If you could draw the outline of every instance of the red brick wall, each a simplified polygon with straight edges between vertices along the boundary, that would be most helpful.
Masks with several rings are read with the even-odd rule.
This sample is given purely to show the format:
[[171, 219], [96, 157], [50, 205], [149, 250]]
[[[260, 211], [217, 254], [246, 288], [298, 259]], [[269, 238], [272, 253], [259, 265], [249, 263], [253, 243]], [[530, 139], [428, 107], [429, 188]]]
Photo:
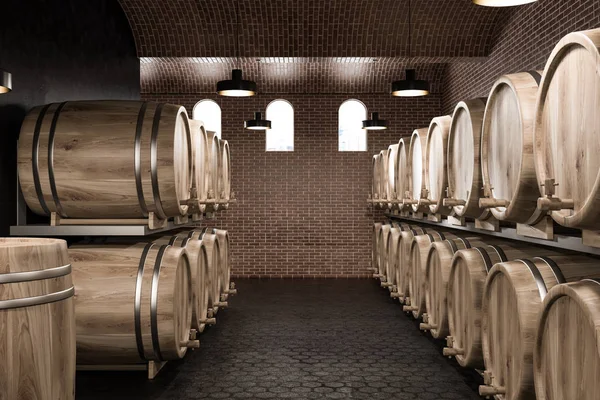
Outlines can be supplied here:
[[448, 64], [443, 85], [443, 110], [450, 114], [458, 101], [488, 95], [494, 81], [503, 74], [544, 68], [547, 59], [555, 45], [562, 37], [570, 32], [600, 27], [600, 0], [540, 0], [536, 3], [516, 8], [512, 12], [504, 14], [505, 21], [499, 21], [494, 46], [487, 60], [481, 63], [460, 63]]
[[[194, 104], [204, 98], [215, 98], [222, 108], [222, 124], [223, 138], [230, 141], [233, 173], [233, 187], [239, 200], [211, 224], [232, 231], [233, 273], [238, 276], [352, 277], [365, 276], [365, 268], [370, 265], [371, 228], [374, 218], [382, 217], [367, 208], [366, 200], [371, 184], [371, 158], [373, 154], [411, 133], [414, 128], [427, 126], [431, 118], [439, 114], [441, 97], [437, 94], [423, 99], [399, 99], [386, 95], [358, 95], [354, 97], [364, 102], [369, 111], [379, 111], [381, 116], [389, 120], [391, 129], [384, 133], [369, 133], [367, 152], [337, 152], [338, 107], [351, 95], [260, 95], [255, 98], [240, 99], [218, 98], [214, 95], [174, 94], [143, 94], [144, 99], [182, 104], [191, 112]], [[275, 98], [283, 98], [293, 103], [295, 114], [295, 152], [265, 152], [265, 134], [243, 131], [243, 121], [252, 117], [254, 111], [265, 111], [267, 104]]]

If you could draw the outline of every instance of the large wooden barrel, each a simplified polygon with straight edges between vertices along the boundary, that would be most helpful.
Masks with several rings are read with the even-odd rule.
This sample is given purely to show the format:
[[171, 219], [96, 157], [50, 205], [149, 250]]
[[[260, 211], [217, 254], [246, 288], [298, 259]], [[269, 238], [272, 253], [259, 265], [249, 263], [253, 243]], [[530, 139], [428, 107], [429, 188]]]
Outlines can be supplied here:
[[597, 230], [600, 222], [600, 153], [600, 114], [598, 110], [600, 94], [600, 29], [572, 33], [566, 36], [558, 43], [547, 62], [539, 93], [535, 122], [535, 145], [534, 152], [538, 184], [542, 193], [549, 190], [555, 193], [555, 198], [550, 199], [546, 197], [540, 199], [540, 207], [552, 211], [552, 218], [560, 224], [569, 227], [593, 230]]
[[205, 203], [208, 197], [209, 183], [207, 171], [207, 168], [210, 168], [210, 162], [209, 141], [203, 122], [196, 120], [189, 120], [192, 148], [193, 172], [193, 182], [198, 202], [197, 208], [200, 212], [204, 212], [206, 208]]
[[73, 295], [74, 291], [66, 243], [63, 239], [1, 238], [0, 244], [0, 356], [2, 363], [0, 370], [0, 399], [34, 399], [39, 400], [74, 399], [75, 365], [75, 324]]
[[183, 107], [168, 104], [133, 101], [74, 101], [35, 107], [26, 116], [21, 129], [18, 150], [18, 163], [19, 179], [24, 198], [29, 208], [39, 215], [50, 215], [53, 211], [63, 218], [142, 218], [152, 212], [162, 219], [185, 214], [190, 193], [192, 168], [190, 131], [187, 114]]
[[534, 373], [535, 389], [538, 400], [560, 400], [565, 399], [596, 400], [600, 391], [600, 342], [597, 337], [600, 330], [600, 280], [585, 279], [580, 281], [556, 286], [549, 291], [544, 300], [537, 331], [536, 344], [534, 348]]
[[203, 229], [197, 229], [186, 232], [189, 238], [193, 239], [202, 240], [207, 252], [209, 277], [207, 283], [209, 302], [209, 312], [216, 314], [221, 306], [226, 306], [226, 303], [221, 302], [221, 248], [220, 237], [205, 228]]
[[502, 76], [492, 87], [485, 110], [482, 136], [481, 157], [482, 175], [485, 198], [480, 198], [480, 206], [490, 209], [497, 220], [506, 220], [518, 223], [535, 223], [542, 215], [537, 209], [538, 189], [533, 158], [533, 125], [535, 113], [535, 101], [541, 76], [539, 72], [532, 71]]
[[190, 341], [190, 328], [192, 315], [190, 266], [185, 249], [167, 245], [159, 245], [152, 243], [141, 243], [133, 245], [75, 245], [68, 250], [73, 268], [73, 279], [76, 291], [75, 300], [77, 339], [77, 363], [85, 365], [115, 365], [144, 363], [149, 360], [156, 361], [176, 360], [183, 357], [189, 346], [197, 345], [196, 341]]
[[372, 184], [371, 197], [374, 202], [374, 206], [378, 206], [378, 202], [376, 202], [380, 197], [380, 192], [379, 194], [381, 184], [380, 180], [382, 175], [381, 168], [381, 154], [375, 154], [372, 159]]
[[421, 203], [421, 200], [425, 198], [426, 178], [426, 153], [428, 128], [416, 129], [412, 134], [410, 141], [408, 157], [408, 162], [410, 166], [408, 191], [408, 195], [404, 202], [405, 204], [410, 205], [414, 212], [429, 210], [427, 206]]
[[[410, 166], [408, 158], [408, 147], [405, 143], [405, 139], [400, 139], [398, 144], [397, 161], [397, 169], [395, 174], [396, 178], [396, 186], [397, 200], [402, 201], [406, 197], [406, 193], [409, 189], [409, 178]], [[398, 207], [403, 211], [406, 207], [400, 202]]]
[[427, 314], [427, 318], [423, 317], [426, 323], [422, 325], [422, 329], [429, 330], [433, 337], [442, 339], [449, 335], [447, 296], [447, 290], [452, 260], [455, 253], [459, 250], [475, 247], [486, 246], [480, 237], [468, 237], [466, 238], [457, 238], [449, 239], [432, 243], [427, 256], [425, 276], [425, 295]]
[[386, 274], [388, 266], [387, 267], [388, 259], [388, 248], [387, 250], [388, 242], [388, 238], [391, 231], [391, 224], [383, 224], [381, 228], [380, 234], [378, 242], [379, 246], [379, 277], [382, 282], [386, 282], [387, 278]]
[[405, 301], [404, 311], [410, 311], [415, 318], [420, 318], [426, 311], [426, 282], [425, 278], [427, 258], [431, 244], [437, 242], [456, 238], [455, 234], [440, 231], [428, 230], [425, 234], [415, 236], [411, 242], [409, 255], [410, 263], [409, 289], [410, 295], [409, 300]]
[[387, 257], [386, 280], [385, 285], [383, 282], [381, 286], [387, 287], [392, 292], [397, 292], [396, 279], [396, 271], [398, 263], [398, 244], [400, 239], [400, 235], [402, 231], [410, 229], [410, 224], [393, 222], [388, 237], [388, 242], [386, 247], [388, 253]]
[[209, 273], [209, 264], [208, 255], [204, 243], [200, 240], [190, 238], [186, 233], [179, 233], [169, 236], [164, 236], [152, 241], [158, 245], [171, 245], [177, 247], [185, 248], [188, 258], [190, 266], [191, 291], [192, 299], [192, 320], [191, 327], [195, 329], [199, 332], [203, 332], [207, 323], [209, 303], [209, 293], [207, 284]]
[[379, 237], [382, 226], [382, 223], [374, 223], [372, 231], [372, 260], [371, 269], [374, 274], [379, 274]]
[[202, 232], [216, 235], [219, 242], [219, 271], [218, 269], [219, 277], [219, 290], [221, 295], [227, 295], [229, 294], [231, 279], [231, 265], [230, 242], [229, 234], [227, 230], [212, 228], [204, 228]]
[[[388, 147], [388, 155], [387, 176], [388, 200], [398, 200], [397, 183], [398, 159], [398, 152], [399, 144], [393, 144]], [[389, 201], [387, 206], [390, 210], [394, 205]]]
[[487, 375], [491, 380], [490, 384], [479, 387], [481, 395], [502, 395], [505, 400], [536, 399], [533, 378], [533, 353], [542, 303], [549, 289], [561, 283], [577, 281], [583, 278], [600, 278], [600, 260], [578, 255], [561, 255], [563, 256], [542, 257], [498, 263], [491, 270], [486, 281], [482, 306], [483, 317], [482, 324], [483, 352]]
[[[205, 169], [207, 184], [207, 188], [208, 198], [212, 200], [219, 200], [220, 195], [219, 190], [219, 182], [221, 171], [221, 165], [222, 157], [221, 144], [218, 137], [215, 132], [207, 131], [209, 155], [208, 160], [208, 165]], [[210, 208], [216, 210], [220, 207], [214, 203]]]
[[443, 202], [452, 207], [455, 214], [460, 217], [485, 219], [490, 212], [479, 207], [479, 199], [482, 193], [483, 180], [482, 180], [480, 159], [482, 127], [486, 103], [485, 97], [459, 102], [454, 111], [448, 139], [448, 194]]
[[448, 137], [452, 120], [451, 116], [440, 116], [432, 119], [428, 131], [427, 136], [425, 172], [426, 180], [426, 188], [428, 192], [427, 202], [431, 213], [449, 215], [452, 208], [443, 205], [443, 200], [446, 196], [446, 191], [448, 179], [447, 170]]
[[396, 269], [396, 281], [397, 291], [400, 302], [404, 303], [410, 300], [406, 298], [410, 296], [409, 287], [409, 283], [411, 270], [410, 265], [410, 250], [413, 238], [417, 235], [427, 234], [429, 230], [425, 228], [416, 226], [411, 226], [409, 229], [401, 232], [398, 242], [398, 246], [397, 253], [398, 257]]
[[452, 261], [448, 285], [448, 319], [450, 332], [449, 347], [444, 350], [444, 355], [455, 356], [460, 366], [484, 369], [483, 357], [481, 329], [482, 319], [482, 302], [484, 287], [488, 273], [496, 263], [522, 258], [553, 255], [557, 253], [545, 248], [515, 243], [486, 244], [482, 247], [460, 250], [455, 253]]
[[228, 207], [228, 203], [231, 197], [231, 169], [230, 154], [229, 145], [227, 140], [219, 140], [221, 157], [220, 158], [220, 170], [218, 182], [219, 194], [219, 199], [224, 202], [220, 207], [226, 208]]

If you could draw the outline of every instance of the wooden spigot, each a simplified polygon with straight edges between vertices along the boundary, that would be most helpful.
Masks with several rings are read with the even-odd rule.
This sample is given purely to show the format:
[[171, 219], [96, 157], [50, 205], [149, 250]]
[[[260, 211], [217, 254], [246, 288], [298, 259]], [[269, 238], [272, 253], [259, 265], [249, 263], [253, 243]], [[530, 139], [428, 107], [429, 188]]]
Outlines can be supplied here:
[[555, 187], [558, 186], [554, 179], [546, 179], [544, 184], [540, 184], [544, 189], [544, 197], [538, 198], [537, 205], [538, 208], [544, 211], [557, 211], [565, 209], [574, 209], [574, 201], [571, 199], [561, 199], [555, 196]]
[[429, 323], [428, 315], [429, 314], [425, 313], [422, 315], [422, 319], [424, 323]]
[[466, 201], [452, 198], [444, 198], [443, 201], [443, 206], [447, 207], [462, 206], [466, 205]]
[[385, 288], [390, 287], [393, 285], [389, 282], [381, 282], [380, 286]]
[[414, 205], [418, 204], [419, 201], [415, 199], [403, 199], [402, 204], [405, 205]]
[[384, 276], [378, 273], [374, 273], [372, 277], [375, 278], [375, 279], [384, 277]]
[[189, 340], [196, 340], [197, 338], [197, 330], [195, 329], [190, 329], [189, 338]]
[[228, 294], [224, 293], [223, 292], [220, 296], [220, 302], [224, 302], [227, 301], [228, 297]]
[[406, 312], [418, 311], [418, 307], [409, 305], [405, 305], [404, 307], [403, 305], [403, 311]]
[[207, 311], [207, 318], [213, 318], [214, 316], [214, 310], [212, 308], [208, 308]]
[[231, 290], [235, 290], [236, 289], [236, 285], [235, 282], [231, 281], [233, 282], [230, 282], [229, 287]]
[[221, 302], [217, 302], [213, 305], [216, 307], [219, 307], [224, 308], [228, 307], [228, 303], [225, 301], [219, 301]]
[[207, 325], [215, 325], [216, 323], [216, 318], [212, 317], [211, 318], [207, 318], [201, 321], [203, 323]]
[[483, 385], [479, 386], [479, 392], [480, 396], [489, 397], [498, 395], [502, 395], [506, 394], [506, 391], [504, 387], [499, 387], [488, 385]]
[[229, 289], [226, 293], [230, 295], [234, 295], [237, 294], [237, 289]]
[[397, 285], [393, 285], [391, 288], [391, 292], [395, 292], [399, 291], [397, 289]]
[[232, 191], [230, 196], [230, 200], [237, 200], [235, 191]]
[[420, 323], [419, 325], [419, 329], [425, 331], [429, 331], [433, 329], [437, 329], [437, 325], [425, 323]]
[[390, 295], [391, 298], [399, 298], [400, 296], [401, 295], [397, 292], [391, 292]]
[[187, 341], [184, 341], [180, 342], [180, 347], [185, 347], [189, 348], [194, 349], [200, 348], [200, 344], [199, 340], [191, 340]]
[[484, 198], [480, 198], [479, 201], [479, 207], [484, 209], [491, 208], [503, 207], [507, 207], [510, 205], [510, 201], [502, 199]]
[[453, 357], [459, 355], [463, 355], [464, 353], [463, 349], [448, 347], [444, 347], [443, 350], [443, 355], [447, 357]]
[[485, 386], [486, 385], [490, 385], [491, 387], [493, 380], [493, 376], [491, 372], [492, 371], [485, 370], [483, 374], [483, 378]]

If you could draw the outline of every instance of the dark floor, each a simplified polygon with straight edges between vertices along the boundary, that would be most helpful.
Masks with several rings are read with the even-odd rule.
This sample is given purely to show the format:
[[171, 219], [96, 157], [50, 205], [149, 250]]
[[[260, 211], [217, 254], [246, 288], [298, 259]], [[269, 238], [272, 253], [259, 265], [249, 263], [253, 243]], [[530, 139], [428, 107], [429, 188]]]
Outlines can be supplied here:
[[455, 362], [441, 356], [441, 343], [435, 342], [417, 329], [416, 322], [403, 314], [398, 303], [394, 303], [372, 280], [333, 280], [256, 280], [236, 281], [240, 293], [231, 299], [230, 308], [218, 314], [218, 324], [201, 336], [201, 348], [188, 355], [183, 361], [168, 364], [154, 381], [146, 381], [144, 373], [135, 372], [119, 373], [81, 372], [77, 374], [77, 400], [107, 399], [202, 399], [206, 398], [235, 399], [282, 399], [286, 398], [305, 399], [481, 399], [474, 393], [479, 382], [475, 372], [460, 369]]

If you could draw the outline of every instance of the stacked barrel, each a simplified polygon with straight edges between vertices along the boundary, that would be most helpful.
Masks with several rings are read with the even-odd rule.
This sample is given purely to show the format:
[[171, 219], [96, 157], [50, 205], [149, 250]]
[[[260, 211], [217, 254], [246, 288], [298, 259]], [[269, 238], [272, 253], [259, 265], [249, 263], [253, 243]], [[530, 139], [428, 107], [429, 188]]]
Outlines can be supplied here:
[[[455, 358], [461, 366], [484, 370], [480, 395], [501, 399], [596, 399], [600, 388], [600, 260], [580, 253], [566, 252], [486, 235], [421, 224], [414, 218], [406, 225], [374, 224], [373, 275], [403, 304], [403, 310], [423, 320], [419, 327], [439, 339], [447, 339], [444, 355]], [[584, 244], [600, 247], [597, 231], [600, 220], [600, 112], [600, 29], [568, 34], [557, 44], [543, 71], [531, 71], [505, 75], [495, 82], [488, 98], [462, 101], [456, 107], [452, 117], [434, 117], [429, 127], [415, 130], [412, 135], [406, 163], [388, 163], [398, 168], [394, 173], [396, 196], [390, 196], [391, 180], [381, 176], [371, 196], [391, 210], [448, 217], [504, 221], [531, 226], [550, 217], [560, 225], [581, 230]], [[399, 177], [408, 177], [406, 184], [399, 185]], [[400, 198], [397, 193], [399, 187], [407, 188]]]

